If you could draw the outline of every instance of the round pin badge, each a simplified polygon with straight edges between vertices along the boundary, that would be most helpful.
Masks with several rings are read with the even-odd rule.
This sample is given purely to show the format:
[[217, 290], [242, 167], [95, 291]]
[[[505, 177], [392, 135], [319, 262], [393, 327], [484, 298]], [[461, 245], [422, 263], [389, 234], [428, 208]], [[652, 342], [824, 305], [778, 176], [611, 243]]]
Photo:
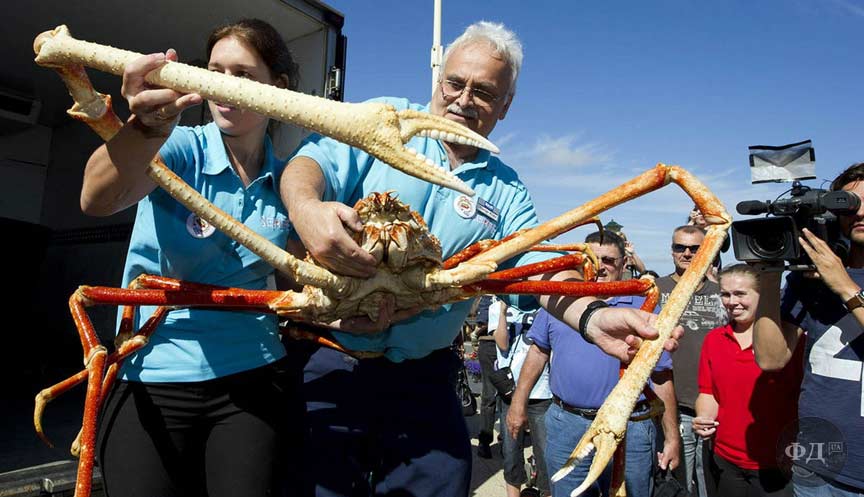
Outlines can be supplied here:
[[463, 194], [458, 196], [454, 200], [454, 209], [460, 217], [467, 219], [473, 218], [476, 213], [476, 203], [471, 198]]
[[206, 238], [212, 235], [215, 231], [215, 227], [199, 217], [195, 213], [191, 213], [187, 218], [186, 223], [187, 230], [192, 237], [201, 239], [202, 238]]

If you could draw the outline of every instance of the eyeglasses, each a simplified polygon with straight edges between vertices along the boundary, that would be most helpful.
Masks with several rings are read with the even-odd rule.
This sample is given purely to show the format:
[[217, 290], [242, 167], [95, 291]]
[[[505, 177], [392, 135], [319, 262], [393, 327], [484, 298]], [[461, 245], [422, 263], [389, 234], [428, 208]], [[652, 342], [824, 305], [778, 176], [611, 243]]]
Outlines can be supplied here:
[[682, 253], [688, 250], [692, 253], [696, 253], [700, 247], [700, 245], [688, 245], [673, 243], [672, 246], [672, 251], [675, 253]]
[[614, 266], [618, 263], [616, 262], [621, 259], [620, 257], [602, 256], [600, 259], [601, 263], [608, 266]]
[[491, 106], [502, 98], [484, 90], [473, 87], [467, 86], [463, 83], [453, 80], [445, 79], [441, 81], [441, 88], [443, 96], [447, 99], [456, 99], [460, 97], [464, 91], [468, 91], [471, 96], [487, 106]]

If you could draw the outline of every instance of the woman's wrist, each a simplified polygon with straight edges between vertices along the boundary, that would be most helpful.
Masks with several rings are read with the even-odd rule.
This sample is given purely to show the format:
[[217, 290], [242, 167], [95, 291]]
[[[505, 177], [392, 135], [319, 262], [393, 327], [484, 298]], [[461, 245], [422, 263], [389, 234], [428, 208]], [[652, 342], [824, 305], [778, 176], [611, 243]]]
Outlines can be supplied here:
[[177, 122], [169, 122], [162, 126], [154, 127], [144, 124], [138, 116], [134, 115], [126, 122], [134, 129], [146, 138], [148, 139], [157, 138], [167, 138], [171, 133]]

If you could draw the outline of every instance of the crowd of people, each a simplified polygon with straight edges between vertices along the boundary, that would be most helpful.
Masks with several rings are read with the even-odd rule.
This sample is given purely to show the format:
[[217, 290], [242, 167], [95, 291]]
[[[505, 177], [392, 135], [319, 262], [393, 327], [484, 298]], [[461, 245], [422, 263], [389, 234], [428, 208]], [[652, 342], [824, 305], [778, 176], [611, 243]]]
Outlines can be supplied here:
[[[378, 320], [353, 319], [329, 324], [332, 338], [348, 350], [378, 353], [370, 359], [311, 343], [280, 340], [276, 318], [247, 312], [173, 309], [145, 347], [127, 361], [105, 404], [98, 441], [98, 459], [109, 496], [405, 495], [439, 497], [469, 495], [472, 459], [470, 437], [453, 385], [454, 371], [462, 367], [451, 346], [472, 306], [468, 301], [408, 315], [383, 308]], [[864, 208], [840, 221], [851, 242], [850, 258], [842, 262], [822, 241], [806, 231], [802, 244], [818, 271], [814, 278], [792, 273], [781, 296], [780, 273], [773, 265], [731, 266], [704, 280], [690, 301], [627, 425], [625, 486], [629, 495], [651, 497], [657, 472], [675, 471], [691, 495], [844, 495], [864, 496], [864, 435], [861, 364], [864, 348]], [[281, 247], [300, 241], [312, 257], [334, 272], [362, 278], [375, 274], [375, 259], [358, 246], [348, 232], [363, 228], [351, 205], [371, 192], [392, 190], [424, 217], [447, 257], [478, 240], [502, 238], [538, 224], [531, 197], [514, 170], [497, 158], [472, 146], [417, 136], [407, 144], [472, 187], [485, 206], [467, 213], [453, 208], [457, 194], [404, 175], [363, 151], [317, 134], [306, 139], [286, 165], [274, 157], [269, 119], [223, 102], [207, 102], [214, 122], [198, 127], [177, 126], [182, 110], [202, 103], [202, 97], [148, 85], [144, 77], [178, 55], [171, 51], [139, 58], [124, 69], [123, 92], [133, 115], [115, 138], [94, 152], [86, 167], [80, 205], [87, 214], [108, 215], [137, 204], [138, 210], [124, 274], [124, 285], [145, 273], [224, 286], [263, 289], [274, 283], [274, 270], [252, 252], [211, 229], [153, 184], [144, 171], [154, 155], [220, 208]], [[483, 381], [477, 455], [491, 458], [495, 421], [499, 421], [507, 496], [516, 497], [529, 479], [522, 462], [526, 433], [530, 433], [538, 470], [535, 484], [540, 495], [567, 496], [581, 482], [592, 459], [586, 457], [570, 475], [552, 484], [548, 476], [562, 466], [618, 379], [620, 366], [633, 358], [641, 339], [655, 338], [655, 315], [640, 309], [643, 297], [501, 297], [474, 309], [485, 330], [477, 343]], [[388, 96], [375, 101], [443, 116], [487, 137], [513, 104], [523, 55], [518, 37], [499, 23], [479, 22], [467, 28], [446, 50], [440, 80], [428, 105]], [[245, 20], [215, 29], [208, 41], [208, 69], [286, 88], [296, 86], [297, 69], [279, 34], [265, 21]], [[598, 280], [612, 282], [650, 272], [623, 235], [597, 232], [584, 240], [599, 259]], [[704, 219], [696, 210], [670, 238], [674, 273], [656, 279], [662, 306], [704, 241]], [[864, 165], [854, 165], [831, 186], [864, 195]], [[546, 260], [557, 254], [530, 251], [507, 262], [511, 266]], [[580, 280], [579, 271], [567, 270], [533, 279]], [[600, 479], [585, 495], [605, 495], [609, 475]], [[660, 398], [664, 413], [655, 416], [647, 396]], [[148, 319], [153, 309], [138, 313], [136, 327]]]

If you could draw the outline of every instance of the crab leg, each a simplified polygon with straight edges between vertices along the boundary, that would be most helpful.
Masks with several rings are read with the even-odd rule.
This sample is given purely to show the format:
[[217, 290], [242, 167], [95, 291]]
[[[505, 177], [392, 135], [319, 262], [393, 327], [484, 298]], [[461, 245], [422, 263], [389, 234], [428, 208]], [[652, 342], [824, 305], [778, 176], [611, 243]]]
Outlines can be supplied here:
[[[186, 93], [199, 93], [203, 98], [219, 101], [315, 131], [364, 150], [395, 168], [410, 175], [471, 195], [473, 191], [449, 171], [428, 163], [424, 156], [404, 145], [414, 136], [424, 136], [498, 152], [497, 148], [482, 136], [450, 120], [412, 110], [396, 111], [392, 106], [378, 103], [347, 104], [307, 95], [241, 78], [226, 75], [176, 62], [168, 62], [159, 69], [151, 72], [146, 78], [148, 83], [174, 89]], [[71, 38], [67, 26], [60, 26], [52, 31], [43, 32], [33, 41], [37, 64], [48, 66], [79, 64], [121, 76], [127, 64], [141, 54]]]
[[[628, 418], [644, 385], [660, 356], [664, 343], [670, 336], [691, 297], [702, 281], [706, 272], [722, 245], [729, 223], [728, 216], [723, 211], [725, 221], [710, 226], [698, 253], [678, 282], [654, 325], [660, 334], [656, 340], [644, 341], [625, 374], [607, 398], [596, 417], [563, 467], [552, 476], [552, 481], [558, 481], [571, 471], [577, 462], [597, 449], [585, 481], [571, 493], [571, 497], [579, 495], [595, 481], [608, 463], [618, 443], [623, 439]], [[719, 202], [714, 205], [700, 204], [696, 201], [703, 212], [718, 213]]]
[[[154, 159], [149, 165], [147, 173], [152, 180], [180, 203], [234, 240], [247, 247], [275, 268], [294, 277], [298, 284], [306, 284], [331, 289], [340, 294], [349, 293], [353, 287], [352, 279], [335, 275], [324, 269], [296, 258], [245, 226], [211, 203], [177, 176], [160, 159]], [[110, 96], [96, 92], [82, 65], [70, 64], [66, 65], [52, 65], [64, 81], [75, 103], [68, 113], [74, 118], [87, 124], [105, 141], [109, 140], [122, 128], [122, 123], [113, 111]]]
[[[626, 433], [624, 438], [622, 439], [613, 456], [613, 464], [609, 495], [616, 497], [626, 497], [625, 474], [626, 476]], [[642, 394], [644, 395], [649, 405], [648, 417], [654, 417], [662, 414], [666, 407], [650, 387], [646, 384], [643, 388]], [[647, 295], [641, 309], [647, 312], [653, 312], [659, 299], [659, 290], [656, 286], [652, 286]], [[628, 365], [622, 363], [619, 372], [619, 378], [623, 377]]]
[[[106, 361], [108, 369], [103, 383], [101, 397], [97, 400], [100, 404], [111, 387], [116, 376], [116, 370], [124, 359], [144, 346], [158, 324], [167, 312], [167, 308], [160, 307], [132, 338], [119, 345], [114, 352], [107, 356]], [[54, 385], [44, 389], [38, 393], [35, 400], [34, 419], [34, 425], [38, 436], [48, 447], [53, 447], [52, 442], [48, 439], [43, 430], [41, 421], [45, 408], [50, 401], [83, 382], [89, 377], [90, 369], [84, 369], [74, 375]], [[72, 450], [73, 455], [77, 455], [76, 440]]]
[[640, 294], [644, 293], [652, 287], [654, 283], [640, 279], [632, 279], [623, 281], [607, 282], [559, 281], [524, 281], [502, 280], [485, 280], [466, 286], [465, 289], [471, 294], [495, 293], [500, 294], [537, 294], [571, 296], [577, 297], [586, 296], [600, 296], [605, 297], [610, 296]]
[[505, 270], [498, 271], [489, 275], [488, 279], [504, 280], [521, 278], [583, 266], [596, 264], [596, 257], [591, 253], [579, 253], [571, 254], [548, 260]]
[[515, 256], [524, 252], [546, 240], [551, 239], [579, 225], [583, 224], [603, 211], [662, 187], [671, 181], [679, 185], [699, 206], [709, 224], [722, 226], [724, 233], [731, 221], [722, 204], [701, 182], [688, 172], [679, 166], [658, 165], [624, 184], [592, 200], [581, 206], [510, 239], [494, 246], [463, 263], [459, 267], [430, 274], [427, 278], [427, 287], [436, 288], [463, 285], [485, 278], [497, 269], [499, 264]]
[[[451, 269], [483, 252], [510, 240], [519, 237], [529, 229], [517, 231], [499, 240], [493, 240], [489, 239], [479, 241], [467, 247], [461, 251], [453, 255], [442, 263], [442, 269]], [[536, 251], [584, 251], [584, 244], [567, 245], [545, 244], [539, 244], [527, 250]], [[602, 231], [602, 224], [598, 218], [593, 218], [579, 225], [573, 226], [572, 230], [584, 224], [596, 223]]]

